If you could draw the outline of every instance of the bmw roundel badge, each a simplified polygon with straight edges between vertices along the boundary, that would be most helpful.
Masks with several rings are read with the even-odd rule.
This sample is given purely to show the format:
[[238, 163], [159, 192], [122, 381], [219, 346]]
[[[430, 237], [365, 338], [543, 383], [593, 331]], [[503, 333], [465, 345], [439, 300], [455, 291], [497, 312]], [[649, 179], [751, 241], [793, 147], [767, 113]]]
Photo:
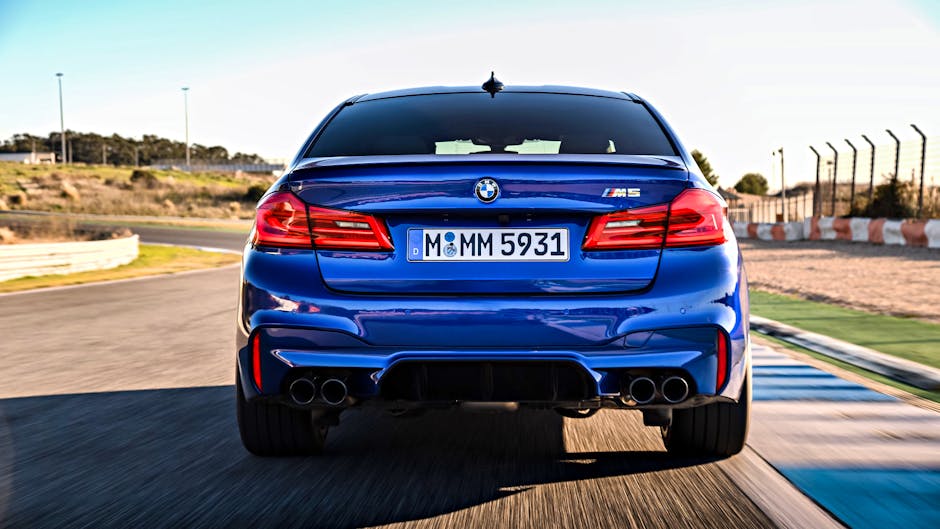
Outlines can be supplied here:
[[485, 203], [493, 202], [499, 195], [500, 190], [496, 181], [490, 178], [483, 178], [476, 183], [475, 190], [476, 197], [481, 201]]

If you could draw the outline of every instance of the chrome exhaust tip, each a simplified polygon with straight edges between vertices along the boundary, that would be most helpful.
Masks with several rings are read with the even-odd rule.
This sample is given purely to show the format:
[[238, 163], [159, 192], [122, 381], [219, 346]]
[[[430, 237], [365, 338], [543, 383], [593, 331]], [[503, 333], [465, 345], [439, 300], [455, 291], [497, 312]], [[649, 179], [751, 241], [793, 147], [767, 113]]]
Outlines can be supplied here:
[[646, 404], [650, 402], [655, 398], [656, 392], [656, 386], [652, 379], [645, 377], [637, 377], [630, 382], [629, 389], [630, 398], [638, 404]]
[[316, 396], [316, 387], [313, 381], [307, 378], [299, 378], [292, 382], [289, 387], [289, 394], [294, 403], [301, 405], [311, 404]]
[[338, 405], [343, 403], [346, 399], [348, 395], [348, 390], [346, 384], [342, 381], [331, 377], [322, 383], [320, 389], [320, 394], [323, 401], [331, 405]]
[[689, 386], [687, 382], [684, 378], [677, 376], [673, 376], [663, 380], [661, 392], [666, 401], [673, 404], [678, 403], [686, 399], [689, 393]]

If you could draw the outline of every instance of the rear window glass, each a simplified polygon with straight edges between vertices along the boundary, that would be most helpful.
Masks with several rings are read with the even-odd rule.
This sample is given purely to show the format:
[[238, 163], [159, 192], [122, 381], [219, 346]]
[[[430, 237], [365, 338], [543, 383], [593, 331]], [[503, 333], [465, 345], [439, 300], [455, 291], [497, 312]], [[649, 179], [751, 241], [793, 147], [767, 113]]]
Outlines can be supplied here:
[[337, 114], [306, 153], [307, 157], [433, 154], [444, 155], [471, 155], [476, 153], [539, 154], [603, 154], [672, 156], [675, 152], [663, 129], [644, 106], [625, 99], [563, 94], [528, 93], [498, 93], [494, 99], [487, 92], [409, 96], [360, 102], [344, 108]]

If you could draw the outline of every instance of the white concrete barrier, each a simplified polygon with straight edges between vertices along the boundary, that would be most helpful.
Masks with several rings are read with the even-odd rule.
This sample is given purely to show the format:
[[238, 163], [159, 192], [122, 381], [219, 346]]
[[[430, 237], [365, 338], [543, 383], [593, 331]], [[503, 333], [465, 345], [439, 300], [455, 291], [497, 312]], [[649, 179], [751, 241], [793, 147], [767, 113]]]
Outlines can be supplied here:
[[0, 282], [20, 277], [54, 274], [66, 274], [84, 271], [113, 268], [133, 261], [139, 254], [139, 235], [133, 235], [125, 238], [95, 241], [0, 245]]
[[927, 248], [940, 248], [940, 220], [937, 219], [927, 220], [927, 224], [924, 228], [924, 232], [927, 236]]
[[784, 235], [785, 235], [784, 240], [789, 241], [796, 241], [804, 239], [804, 224], [801, 222], [788, 222], [783, 225]]
[[773, 240], [772, 230], [773, 224], [765, 223], [761, 223], [757, 225], [757, 235], [758, 239], [765, 240]]
[[869, 239], [868, 234], [868, 230], [871, 219], [867, 218], [850, 218], [851, 238], [852, 242], [868, 242]]
[[748, 233], [747, 229], [749, 224], [745, 222], [736, 221], [738, 222], [733, 222], [733, 229], [734, 233], [737, 238], [745, 239], [748, 238]]
[[927, 222], [925, 228], [925, 233], [928, 240], [928, 248], [940, 248], [940, 220], [934, 219]]
[[820, 217], [818, 221], [818, 225], [820, 232], [820, 238], [823, 240], [836, 240], [836, 232], [833, 227], [834, 217]]
[[807, 240], [811, 239], [813, 219], [812, 217], [806, 217], [802, 223], [802, 233], [803, 239]]
[[884, 244], [889, 245], [905, 245], [906, 243], [905, 239], [902, 233], [901, 228], [903, 221], [897, 220], [886, 220], [884, 224], [883, 230]]

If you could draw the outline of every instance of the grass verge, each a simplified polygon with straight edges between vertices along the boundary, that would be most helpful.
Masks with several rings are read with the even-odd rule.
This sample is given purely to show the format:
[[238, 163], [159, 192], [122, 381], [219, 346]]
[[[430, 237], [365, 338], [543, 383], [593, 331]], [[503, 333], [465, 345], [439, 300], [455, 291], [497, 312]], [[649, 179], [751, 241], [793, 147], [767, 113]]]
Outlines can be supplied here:
[[217, 267], [239, 262], [240, 255], [203, 251], [190, 248], [141, 244], [138, 258], [130, 263], [113, 269], [92, 271], [63, 275], [49, 275], [19, 278], [0, 283], [0, 293], [57, 286], [73, 285], [108, 280], [125, 279], [153, 275]]
[[934, 367], [940, 368], [940, 325], [921, 321], [868, 313], [788, 296], [752, 290], [750, 294], [751, 312], [756, 315], [769, 318], [808, 331], [814, 332]]
[[892, 387], [940, 404], [940, 392], [924, 390], [894, 380], [884, 376], [844, 362], [802, 347], [753, 330], [752, 334], [776, 345], [805, 355], [881, 384]]

